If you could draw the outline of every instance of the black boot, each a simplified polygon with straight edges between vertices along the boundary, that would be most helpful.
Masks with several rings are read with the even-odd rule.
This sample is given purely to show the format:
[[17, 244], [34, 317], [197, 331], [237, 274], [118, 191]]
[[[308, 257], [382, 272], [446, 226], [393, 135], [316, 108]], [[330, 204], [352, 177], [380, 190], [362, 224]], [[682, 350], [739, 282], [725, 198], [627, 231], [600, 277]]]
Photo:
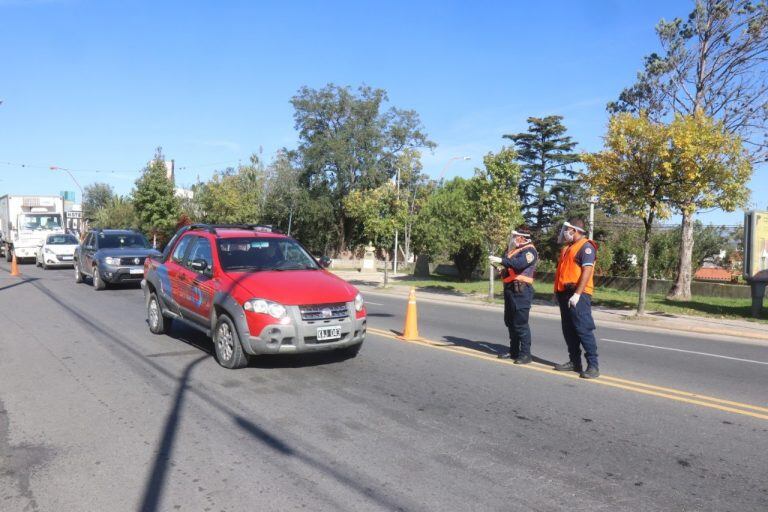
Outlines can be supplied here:
[[582, 372], [580, 375], [581, 378], [587, 379], [591, 379], [598, 378], [600, 375], [599, 369], [597, 367], [593, 366], [588, 366], [586, 371]]
[[581, 365], [575, 365], [572, 361], [568, 361], [568, 362], [560, 364], [556, 364], [553, 368], [557, 371], [571, 371], [579, 373], [582, 371]]
[[532, 356], [528, 354], [529, 355], [521, 355], [514, 360], [514, 364], [523, 365], [528, 364], [532, 362]]

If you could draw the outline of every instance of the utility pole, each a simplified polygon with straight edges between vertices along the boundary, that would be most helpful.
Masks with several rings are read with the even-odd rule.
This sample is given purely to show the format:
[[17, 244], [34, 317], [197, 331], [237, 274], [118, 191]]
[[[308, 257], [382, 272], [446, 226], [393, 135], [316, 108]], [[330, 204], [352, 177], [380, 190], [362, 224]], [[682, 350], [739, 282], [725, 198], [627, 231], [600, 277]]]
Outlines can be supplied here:
[[595, 205], [598, 199], [594, 196], [590, 198], [589, 221], [589, 230], [588, 237], [591, 241], [593, 239], [594, 225], [594, 211]]

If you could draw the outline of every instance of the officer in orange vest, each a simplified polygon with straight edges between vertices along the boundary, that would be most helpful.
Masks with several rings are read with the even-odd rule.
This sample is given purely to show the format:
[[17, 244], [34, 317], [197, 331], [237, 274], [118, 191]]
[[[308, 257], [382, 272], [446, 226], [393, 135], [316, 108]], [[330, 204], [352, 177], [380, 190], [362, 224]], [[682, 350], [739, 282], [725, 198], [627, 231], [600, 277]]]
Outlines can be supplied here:
[[527, 364], [532, 361], [531, 350], [531, 333], [529, 325], [529, 315], [533, 297], [533, 283], [536, 266], [538, 259], [538, 254], [531, 241], [530, 232], [524, 228], [520, 228], [512, 232], [509, 249], [500, 262], [503, 267], [501, 273], [504, 286], [505, 311], [504, 316], [505, 323], [508, 329], [510, 342], [510, 353], [498, 357], [514, 359], [514, 364]]
[[[593, 292], [593, 277], [597, 248], [597, 244], [587, 238], [583, 220], [574, 218], [563, 224], [558, 241], [564, 245], [561, 251], [555, 275], [555, 293], [560, 307], [562, 328], [569, 354], [569, 361], [555, 366], [557, 371], [574, 371], [579, 373], [582, 378], [599, 378], [597, 346], [594, 334], [595, 327], [591, 310], [591, 300]], [[581, 356], [582, 347], [587, 364], [587, 369], [583, 370]]]

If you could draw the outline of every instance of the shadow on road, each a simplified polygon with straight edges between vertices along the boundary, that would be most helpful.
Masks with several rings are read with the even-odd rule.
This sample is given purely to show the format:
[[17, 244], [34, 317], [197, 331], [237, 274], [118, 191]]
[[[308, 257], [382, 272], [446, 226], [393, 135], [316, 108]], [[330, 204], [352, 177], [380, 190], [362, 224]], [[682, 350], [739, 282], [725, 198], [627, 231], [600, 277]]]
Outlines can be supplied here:
[[[258, 418], [256, 411], [246, 411], [252, 419], [245, 418], [237, 401], [232, 405], [226, 404], [234, 400], [202, 386], [188, 386], [191, 370], [201, 362], [208, 359], [207, 355], [192, 361], [179, 377], [137, 349], [133, 341], [58, 297], [43, 284], [35, 281], [34, 286], [63, 310], [71, 315], [94, 332], [104, 336], [107, 346], [116, 348], [133, 357], [133, 364], [151, 370], [177, 384], [174, 403], [163, 428], [163, 434], [153, 468], [148, 478], [142, 500], [142, 512], [156, 512], [162, 498], [172, 447], [181, 418], [180, 412], [186, 396], [190, 394], [230, 418], [237, 427], [258, 441], [288, 458], [310, 467], [320, 475], [331, 478], [341, 485], [370, 501], [375, 507], [391, 510], [412, 510], [418, 508], [416, 504], [405, 498], [396, 496], [392, 489], [381, 489], [380, 483], [373, 477], [363, 474], [358, 468], [350, 467], [317, 447], [307, 446], [303, 449], [297, 448], [303, 441], [295, 435], [293, 445], [284, 437], [279, 437], [257, 423], [257, 417], [261, 424], [270, 422], [268, 418]], [[311, 453], [312, 451], [331, 460], [325, 462]], [[286, 472], [291, 472], [290, 468], [280, 468]], [[337, 496], [327, 496], [332, 500]]]
[[10, 284], [8, 284], [0, 286], [0, 291], [4, 291], [24, 284], [33, 282], [39, 279], [37, 278], [21, 278], [17, 281], [13, 282]]
[[168, 467], [172, 454], [174, 442], [181, 418], [181, 412], [190, 375], [195, 366], [209, 357], [205, 355], [198, 358], [187, 365], [178, 381], [177, 389], [172, 408], [166, 420], [161, 441], [152, 466], [152, 470], [146, 484], [140, 508], [141, 512], [152, 512], [157, 511], [167, 476]]

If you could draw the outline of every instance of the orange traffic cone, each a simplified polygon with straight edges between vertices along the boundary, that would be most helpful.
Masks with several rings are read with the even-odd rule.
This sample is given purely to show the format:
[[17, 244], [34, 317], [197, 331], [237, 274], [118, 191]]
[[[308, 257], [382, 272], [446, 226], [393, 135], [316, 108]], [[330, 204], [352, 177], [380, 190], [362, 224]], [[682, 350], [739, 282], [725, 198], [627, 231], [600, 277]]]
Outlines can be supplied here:
[[20, 276], [17, 260], [15, 253], [14, 253], [12, 259], [10, 276]]
[[402, 338], [406, 340], [417, 340], [419, 337], [418, 329], [417, 310], [415, 288], [411, 288], [409, 295], [404, 327], [403, 331]]

